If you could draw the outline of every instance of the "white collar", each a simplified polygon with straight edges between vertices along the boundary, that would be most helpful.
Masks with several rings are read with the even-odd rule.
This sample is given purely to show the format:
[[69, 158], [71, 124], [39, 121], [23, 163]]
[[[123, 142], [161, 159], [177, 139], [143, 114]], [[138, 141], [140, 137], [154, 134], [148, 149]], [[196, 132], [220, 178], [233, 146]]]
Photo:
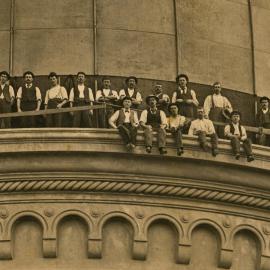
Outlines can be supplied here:
[[33, 83], [29, 84], [25, 84], [26, 89], [27, 88], [31, 88], [33, 85]]

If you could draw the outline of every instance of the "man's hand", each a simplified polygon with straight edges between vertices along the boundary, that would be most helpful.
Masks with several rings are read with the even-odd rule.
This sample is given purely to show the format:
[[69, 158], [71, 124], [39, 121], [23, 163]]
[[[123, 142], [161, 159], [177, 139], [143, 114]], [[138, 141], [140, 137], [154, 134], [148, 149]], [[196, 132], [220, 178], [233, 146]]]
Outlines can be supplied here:
[[59, 109], [62, 108], [62, 103], [61, 103], [57, 105], [58, 110]]

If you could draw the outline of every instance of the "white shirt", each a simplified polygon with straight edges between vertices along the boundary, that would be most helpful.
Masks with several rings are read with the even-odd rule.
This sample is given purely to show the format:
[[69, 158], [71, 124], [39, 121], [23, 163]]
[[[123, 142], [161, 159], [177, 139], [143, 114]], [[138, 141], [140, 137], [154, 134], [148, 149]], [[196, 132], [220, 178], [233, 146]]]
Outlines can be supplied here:
[[184, 126], [184, 124], [186, 120], [185, 116], [178, 115], [175, 117], [170, 116], [168, 119], [168, 124], [169, 128], [176, 128], [176, 129], [180, 127]]
[[66, 87], [59, 86], [61, 85], [57, 85], [51, 88], [46, 91], [45, 101], [44, 104], [48, 104], [48, 101], [51, 99], [58, 99], [67, 100], [68, 98], [67, 92], [65, 88]]
[[[85, 85], [78, 85], [79, 94], [79, 98], [84, 98], [84, 93]], [[74, 89], [73, 87], [70, 91], [69, 100], [70, 102], [74, 102]], [[91, 88], [88, 88], [89, 94], [89, 98], [92, 103], [94, 100], [93, 92]]]
[[[127, 112], [124, 108], [120, 109], [123, 110], [124, 114], [125, 114], [125, 118], [124, 123], [130, 123], [130, 117], [131, 113], [129, 112], [131, 112], [130, 108]], [[110, 120], [114, 123], [118, 120], [120, 112], [120, 110], [118, 110], [111, 116]], [[137, 113], [136, 111], [132, 111], [134, 112], [134, 122], [135, 126], [138, 126], [139, 124]]]
[[[14, 90], [12, 86], [10, 84], [9, 87], [9, 93], [11, 98], [15, 98]], [[0, 99], [4, 99], [4, 95], [3, 92], [0, 96]], [[2, 84], [4, 85], [1, 85], [1, 89], [3, 90], [6, 84]]]
[[[138, 90], [137, 89], [137, 93], [135, 98], [138, 102], [142, 102], [142, 97]], [[122, 98], [126, 96], [124, 88], [123, 90], [122, 88], [119, 92], [119, 96]], [[133, 95], [135, 90], [133, 89], [128, 88], [128, 90], [127, 88], [130, 97]]]
[[262, 111], [264, 114], [268, 113], [269, 109], [269, 108], [265, 109], [262, 109]]
[[[212, 95], [208, 95], [205, 100], [204, 103], [204, 107], [205, 115], [208, 115], [212, 107], [212, 106], [214, 102], [214, 106], [220, 108], [225, 108], [229, 110], [229, 112], [232, 112], [232, 106], [228, 99], [220, 94], [214, 94]], [[212, 96], [213, 98], [213, 103], [212, 100]]]
[[96, 101], [99, 101], [99, 98], [104, 96], [102, 94], [102, 91], [105, 97], [109, 96], [110, 92], [111, 91], [112, 91], [112, 95], [118, 99], [119, 99], [117, 92], [117, 91], [109, 89], [105, 89], [101, 90], [98, 90], [96, 94]]
[[192, 121], [189, 130], [188, 135], [192, 136], [193, 135], [197, 135], [197, 132], [200, 131], [206, 132], [207, 136], [208, 135], [215, 133], [215, 129], [212, 121], [208, 119], [202, 118], [204, 119], [197, 119]]
[[[230, 126], [231, 125], [226, 125], [224, 129], [224, 133], [225, 137], [228, 137], [229, 135], [236, 135], [240, 136], [239, 124], [236, 124], [232, 123], [233, 126], [235, 131], [234, 130], [234, 134], [232, 134], [232, 132]], [[241, 125], [242, 136], [241, 139], [244, 140], [247, 138], [246, 129]]]
[[[42, 100], [41, 96], [41, 92], [39, 88], [37, 87], [35, 87], [36, 97], [36, 99], [41, 101]], [[22, 88], [21, 86], [18, 90], [16, 98], [19, 99], [23, 98], [22, 97]], [[26, 89], [27, 88], [31, 88], [32, 86], [32, 84], [29, 85], [25, 84]]]
[[[198, 104], [199, 104], [198, 100], [197, 100], [195, 91], [191, 89], [190, 91], [193, 101], [194, 101]], [[177, 93], [175, 90], [173, 93], [172, 99], [172, 103], [176, 103], [177, 97]], [[186, 93], [187, 93], [187, 89], [188, 90], [186, 86], [184, 89], [182, 89], [179, 87], [181, 94]]]
[[[143, 110], [143, 111], [140, 117], [140, 122], [143, 122], [145, 125], [147, 121], [148, 110]], [[167, 125], [167, 121], [166, 114], [165, 115], [164, 111], [160, 110], [161, 124], [162, 125]]]

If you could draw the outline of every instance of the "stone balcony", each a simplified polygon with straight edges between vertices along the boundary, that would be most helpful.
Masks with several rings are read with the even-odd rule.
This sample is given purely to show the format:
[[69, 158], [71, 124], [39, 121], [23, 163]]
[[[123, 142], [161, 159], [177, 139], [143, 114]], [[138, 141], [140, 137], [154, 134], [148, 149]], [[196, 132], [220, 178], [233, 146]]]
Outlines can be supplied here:
[[[270, 148], [253, 145], [255, 161], [249, 164], [243, 156], [238, 162], [232, 156], [229, 141], [220, 140], [220, 153], [216, 158], [200, 149], [195, 137], [184, 136], [184, 144], [185, 152], [181, 157], [177, 156], [173, 140], [168, 135], [168, 154], [161, 157], [155, 144], [151, 154], [145, 154], [142, 132], [138, 134], [138, 145], [133, 153], [127, 152], [116, 130], [102, 129], [42, 129], [0, 130], [0, 232], [0, 263], [3, 269], [22, 269], [22, 265], [29, 269], [59, 269], [59, 264], [64, 269], [107, 269], [112, 266], [118, 269], [170, 269], [223, 269], [246, 270], [269, 269], [270, 201]], [[27, 235], [33, 239], [25, 250], [20, 247], [28, 239]], [[209, 256], [203, 256], [200, 251], [205, 240], [211, 244], [202, 247]], [[246, 242], [250, 243], [248, 247], [237, 249]], [[85, 235], [86, 242], [80, 243], [81, 235]], [[30, 256], [34, 260], [33, 265], [26, 260]], [[82, 261], [80, 250], [86, 255]], [[70, 255], [75, 260], [69, 261]], [[164, 240], [162, 244], [157, 238]], [[73, 233], [78, 237], [72, 238]]]

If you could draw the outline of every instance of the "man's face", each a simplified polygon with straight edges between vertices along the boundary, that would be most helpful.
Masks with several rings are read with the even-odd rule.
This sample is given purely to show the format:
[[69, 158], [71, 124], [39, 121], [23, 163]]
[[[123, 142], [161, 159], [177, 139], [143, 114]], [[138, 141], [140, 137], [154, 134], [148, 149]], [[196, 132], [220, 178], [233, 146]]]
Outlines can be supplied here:
[[163, 89], [162, 90], [162, 85], [161, 84], [157, 84], [155, 87], [155, 94], [159, 94], [162, 93]]
[[8, 78], [6, 74], [2, 74], [0, 77], [0, 80], [1, 84], [5, 84], [8, 80]]
[[24, 80], [26, 84], [31, 84], [33, 81], [33, 76], [31, 74], [27, 74], [24, 76]]
[[203, 119], [204, 117], [204, 110], [202, 109], [198, 109], [197, 112], [197, 116], [199, 119]]
[[109, 89], [111, 85], [111, 83], [109, 79], [105, 79], [104, 81], [103, 79], [103, 86], [105, 89]]
[[136, 82], [135, 79], [131, 78], [128, 80], [128, 87], [132, 89], [133, 88], [136, 86]]
[[127, 99], [123, 101], [123, 106], [125, 109], [129, 109], [130, 108], [132, 104], [131, 100]]
[[240, 119], [240, 115], [234, 114], [232, 117], [232, 122], [236, 124], [239, 123]]
[[170, 113], [174, 116], [176, 116], [178, 113], [178, 107], [176, 106], [171, 106], [170, 109]]
[[186, 87], [187, 83], [187, 81], [185, 77], [181, 77], [178, 79], [178, 83], [181, 88], [182, 88]]
[[84, 83], [86, 79], [84, 74], [78, 74], [77, 77], [78, 84], [79, 83], [81, 84]]
[[51, 83], [52, 86], [56, 86], [58, 82], [57, 77], [55, 76], [51, 76], [49, 79]]
[[267, 100], [262, 100], [261, 103], [261, 107], [264, 109], [268, 109], [269, 107], [269, 101]]
[[213, 86], [214, 90], [215, 95], [216, 94], [220, 94], [221, 90], [221, 85], [220, 84], [216, 84]]
[[157, 103], [156, 99], [153, 97], [152, 96], [149, 100], [149, 103], [150, 107], [155, 107]]

